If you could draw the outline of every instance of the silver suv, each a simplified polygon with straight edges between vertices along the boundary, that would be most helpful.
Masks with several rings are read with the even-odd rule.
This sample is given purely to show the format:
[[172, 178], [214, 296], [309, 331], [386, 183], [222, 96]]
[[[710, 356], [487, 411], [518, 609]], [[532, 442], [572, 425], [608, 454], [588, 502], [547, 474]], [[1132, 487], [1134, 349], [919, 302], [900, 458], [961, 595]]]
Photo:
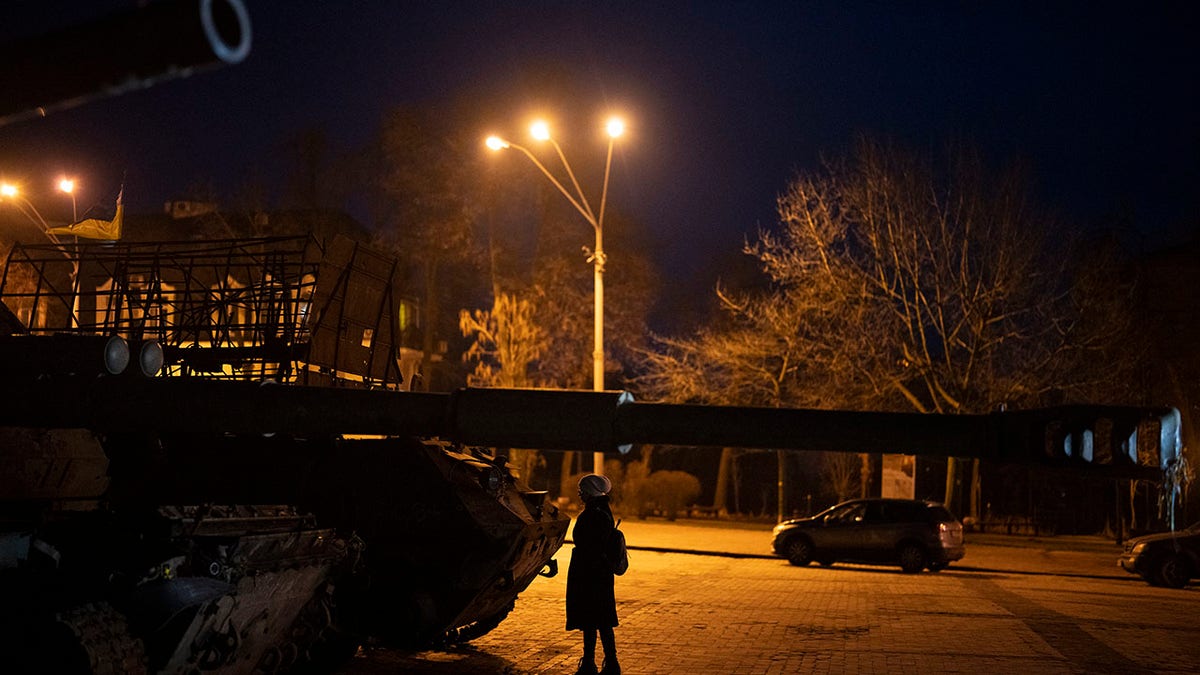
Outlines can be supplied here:
[[943, 569], [951, 562], [961, 559], [965, 553], [962, 525], [944, 505], [935, 502], [899, 499], [859, 499], [840, 503], [810, 518], [785, 521], [774, 528], [773, 550], [776, 555], [785, 557], [794, 565], [803, 566], [815, 561], [824, 566], [839, 562], [878, 564], [898, 564], [905, 573], [915, 573], [927, 568], [934, 573]]

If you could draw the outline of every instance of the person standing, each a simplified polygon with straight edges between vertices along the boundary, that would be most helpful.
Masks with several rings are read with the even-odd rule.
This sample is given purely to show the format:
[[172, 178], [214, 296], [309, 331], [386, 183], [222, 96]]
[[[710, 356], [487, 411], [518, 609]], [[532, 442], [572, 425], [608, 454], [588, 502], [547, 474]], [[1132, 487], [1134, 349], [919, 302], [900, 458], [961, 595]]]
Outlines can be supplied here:
[[609, 495], [612, 485], [607, 477], [596, 474], [587, 474], [579, 480], [579, 494], [585, 507], [576, 520], [573, 532], [574, 547], [568, 569], [566, 599], [567, 630], [582, 630], [584, 651], [576, 675], [596, 675], [595, 656], [596, 637], [599, 632], [604, 652], [604, 660], [599, 675], [619, 675], [621, 671], [616, 654], [614, 628], [618, 625], [614, 587], [614, 573], [604, 554], [604, 546], [616, 524], [609, 503]]

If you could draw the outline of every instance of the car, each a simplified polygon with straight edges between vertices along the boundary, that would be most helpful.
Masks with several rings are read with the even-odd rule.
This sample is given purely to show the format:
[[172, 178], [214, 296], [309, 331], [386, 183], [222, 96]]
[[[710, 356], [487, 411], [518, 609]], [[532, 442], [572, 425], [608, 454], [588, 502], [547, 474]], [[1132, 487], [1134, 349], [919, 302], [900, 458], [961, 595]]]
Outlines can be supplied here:
[[1152, 585], [1173, 588], [1181, 588], [1200, 575], [1200, 521], [1185, 529], [1140, 536], [1127, 540], [1118, 562], [1119, 566], [1126, 571], [1140, 576]]
[[944, 505], [931, 501], [885, 498], [847, 500], [809, 518], [785, 521], [774, 528], [773, 551], [794, 565], [805, 566], [814, 561], [826, 567], [839, 562], [897, 565], [906, 573], [917, 573], [926, 568], [935, 573], [965, 556], [965, 549], [962, 524]]

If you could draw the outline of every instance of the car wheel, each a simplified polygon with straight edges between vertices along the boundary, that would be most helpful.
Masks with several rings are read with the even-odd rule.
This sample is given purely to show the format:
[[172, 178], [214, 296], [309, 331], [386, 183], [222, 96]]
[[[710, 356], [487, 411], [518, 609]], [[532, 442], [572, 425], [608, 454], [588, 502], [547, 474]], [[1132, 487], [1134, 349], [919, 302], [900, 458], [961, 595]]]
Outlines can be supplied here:
[[919, 572], [926, 567], [926, 558], [925, 553], [921, 546], [910, 543], [902, 545], [898, 552], [898, 558], [902, 571], [910, 574]]
[[1187, 560], [1181, 555], [1177, 553], [1173, 553], [1162, 558], [1157, 565], [1157, 579], [1162, 586], [1173, 588], [1182, 588], [1190, 581], [1190, 571]]
[[801, 566], [806, 566], [813, 560], [813, 544], [806, 538], [802, 536], [789, 539], [785, 548], [785, 553], [788, 560], [792, 565]]

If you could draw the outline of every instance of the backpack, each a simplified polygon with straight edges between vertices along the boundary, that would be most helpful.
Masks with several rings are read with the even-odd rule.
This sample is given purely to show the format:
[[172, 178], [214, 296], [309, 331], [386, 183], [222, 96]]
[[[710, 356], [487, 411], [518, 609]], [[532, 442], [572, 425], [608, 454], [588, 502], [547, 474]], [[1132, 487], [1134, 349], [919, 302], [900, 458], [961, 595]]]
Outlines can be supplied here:
[[620, 576], [628, 570], [629, 562], [624, 533], [618, 529], [621, 521], [617, 520], [614, 524], [613, 528], [607, 536], [604, 545], [603, 557], [613, 574]]

